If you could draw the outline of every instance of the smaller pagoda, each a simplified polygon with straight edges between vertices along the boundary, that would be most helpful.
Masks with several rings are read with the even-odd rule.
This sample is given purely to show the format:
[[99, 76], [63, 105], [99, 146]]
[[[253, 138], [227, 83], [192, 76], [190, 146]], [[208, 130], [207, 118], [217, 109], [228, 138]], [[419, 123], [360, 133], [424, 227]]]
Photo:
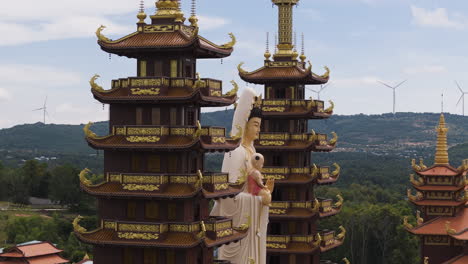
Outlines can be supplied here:
[[409, 201], [419, 209], [416, 214], [417, 224], [414, 226], [408, 222], [408, 218], [404, 217], [404, 224], [407, 230], [421, 239], [421, 263], [428, 264], [468, 264], [468, 207], [467, 184], [468, 160], [464, 160], [461, 166], [457, 168], [452, 167], [449, 162], [447, 139], [448, 128], [446, 126], [444, 115], [441, 114], [437, 130], [437, 142], [435, 158], [435, 164], [428, 168], [421, 159], [418, 165], [414, 159], [412, 165], [414, 172], [410, 177], [411, 185], [417, 190], [415, 195], [408, 189], [407, 194]]
[[50, 263], [61, 264], [70, 263], [69, 260], [63, 258], [58, 254], [64, 251], [59, 249], [52, 244], [48, 242], [33, 241], [35, 242], [31, 242], [17, 245], [13, 247], [4, 250], [4, 252], [0, 254], [0, 264], [9, 264], [28, 263], [33, 264]]

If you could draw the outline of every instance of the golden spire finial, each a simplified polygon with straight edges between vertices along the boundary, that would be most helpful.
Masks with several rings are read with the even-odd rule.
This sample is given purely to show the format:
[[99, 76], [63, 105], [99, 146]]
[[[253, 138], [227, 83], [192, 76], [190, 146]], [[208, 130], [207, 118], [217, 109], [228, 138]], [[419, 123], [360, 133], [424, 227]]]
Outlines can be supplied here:
[[138, 20], [139, 18], [138, 24], [143, 24], [146, 22], [144, 21], [147, 17], [147, 16], [144, 10], [144, 0], [141, 0], [140, 3], [139, 13], [137, 15]]
[[269, 59], [271, 56], [271, 54], [269, 50], [269, 32], [267, 32], [266, 35], [266, 50], [264, 54], [265, 59], [268, 60], [269, 60]]
[[191, 18], [190, 16], [189, 21], [193, 27], [198, 27], [198, 19], [196, 15], [196, 0], [192, 0], [191, 5]]
[[439, 120], [439, 124], [436, 128], [437, 134], [437, 141], [435, 159], [435, 164], [445, 165], [449, 165], [448, 149], [447, 144], [447, 136], [448, 128], [446, 127], [445, 118], [442, 112]]
[[273, 4], [278, 5], [278, 26], [279, 42], [277, 46], [278, 50], [274, 56], [282, 56], [284, 57], [289, 56], [293, 56], [293, 47], [294, 49], [293, 40], [293, 6], [297, 4], [300, 0], [272, 0]]
[[160, 18], [164, 19], [169, 18], [174, 18], [175, 23], [176, 22], [184, 22], [185, 20], [184, 14], [181, 9], [180, 6], [180, 1], [178, 0], [158, 0], [156, 3], [156, 14], [150, 17], [153, 19], [157, 19]]
[[86, 253], [82, 260], [90, 260], [90, 258], [88, 254]]

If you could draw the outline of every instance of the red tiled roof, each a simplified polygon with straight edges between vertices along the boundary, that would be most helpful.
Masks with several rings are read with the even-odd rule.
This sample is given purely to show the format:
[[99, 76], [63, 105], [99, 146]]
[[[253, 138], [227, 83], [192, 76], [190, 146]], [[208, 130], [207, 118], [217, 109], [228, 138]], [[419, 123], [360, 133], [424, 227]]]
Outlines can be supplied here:
[[11, 252], [6, 252], [2, 254], [0, 254], [0, 257], [13, 257], [17, 258], [24, 257], [31, 257], [40, 256], [59, 253], [63, 251], [59, 249], [58, 249], [50, 243], [48, 242], [42, 242], [40, 243], [33, 244], [21, 246], [16, 246], [12, 248], [9, 250], [7, 250]]
[[414, 234], [419, 235], [448, 235], [445, 225], [448, 220], [451, 224], [450, 227], [456, 230], [456, 234], [451, 236], [460, 240], [464, 240], [468, 239], [468, 208], [464, 208], [461, 212], [454, 217], [445, 216], [443, 217], [438, 217], [431, 220], [421, 225], [410, 230], [409, 231]]
[[453, 258], [441, 264], [468, 264], [468, 255], [460, 255]]
[[449, 165], [435, 165], [423, 171], [417, 171], [418, 174], [428, 176], [453, 176], [461, 174], [454, 168]]
[[28, 263], [31, 264], [56, 264], [69, 263], [69, 261], [59, 256], [54, 254], [54, 255], [41, 256], [35, 257], [28, 259]]
[[289, 81], [294, 80], [301, 83], [306, 84], [323, 84], [328, 82], [328, 78], [324, 78], [316, 75], [306, 69], [303, 69], [298, 66], [282, 67], [269, 67], [265, 66], [253, 72], [239, 72], [240, 78], [247, 82], [258, 84], [264, 84], [273, 81]]

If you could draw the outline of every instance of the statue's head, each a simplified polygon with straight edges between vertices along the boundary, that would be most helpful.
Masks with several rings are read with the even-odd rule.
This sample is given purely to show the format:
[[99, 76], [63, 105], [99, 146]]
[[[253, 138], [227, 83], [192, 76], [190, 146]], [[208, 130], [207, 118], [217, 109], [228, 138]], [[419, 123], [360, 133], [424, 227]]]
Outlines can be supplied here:
[[252, 157], [251, 161], [252, 165], [255, 169], [260, 170], [263, 168], [264, 163], [264, 159], [263, 155], [259, 153], [255, 153]]
[[258, 139], [260, 131], [261, 124], [262, 118], [262, 111], [260, 107], [254, 106], [251, 111], [247, 122], [245, 128], [244, 136], [244, 140], [248, 141], [250, 142], [255, 140]]

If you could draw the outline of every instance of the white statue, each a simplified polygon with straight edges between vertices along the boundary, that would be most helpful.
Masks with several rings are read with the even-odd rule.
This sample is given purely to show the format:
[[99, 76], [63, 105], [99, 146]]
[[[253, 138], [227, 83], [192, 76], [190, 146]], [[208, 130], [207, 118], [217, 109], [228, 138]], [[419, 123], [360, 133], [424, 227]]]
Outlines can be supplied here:
[[257, 193], [260, 195], [252, 195], [248, 190], [246, 181], [249, 173], [255, 170], [252, 165], [252, 159], [256, 152], [254, 145], [254, 140], [258, 138], [261, 124], [261, 109], [253, 106], [257, 98], [254, 91], [250, 88], [246, 88], [240, 97], [234, 114], [231, 135], [241, 135], [241, 145], [233, 151], [225, 154], [222, 167], [222, 172], [229, 173], [229, 182], [234, 183], [244, 182], [244, 191], [233, 198], [221, 199], [215, 202], [211, 215], [228, 217], [233, 219], [233, 226], [238, 227], [245, 224], [250, 223], [248, 234], [245, 238], [238, 242], [220, 247], [218, 251], [218, 259], [231, 261], [234, 264], [243, 264], [250, 263], [249, 259], [254, 260], [256, 264], [266, 264], [266, 240], [269, 210], [268, 206], [271, 201], [271, 195], [274, 185], [274, 180], [267, 180], [266, 185], [267, 190]]

